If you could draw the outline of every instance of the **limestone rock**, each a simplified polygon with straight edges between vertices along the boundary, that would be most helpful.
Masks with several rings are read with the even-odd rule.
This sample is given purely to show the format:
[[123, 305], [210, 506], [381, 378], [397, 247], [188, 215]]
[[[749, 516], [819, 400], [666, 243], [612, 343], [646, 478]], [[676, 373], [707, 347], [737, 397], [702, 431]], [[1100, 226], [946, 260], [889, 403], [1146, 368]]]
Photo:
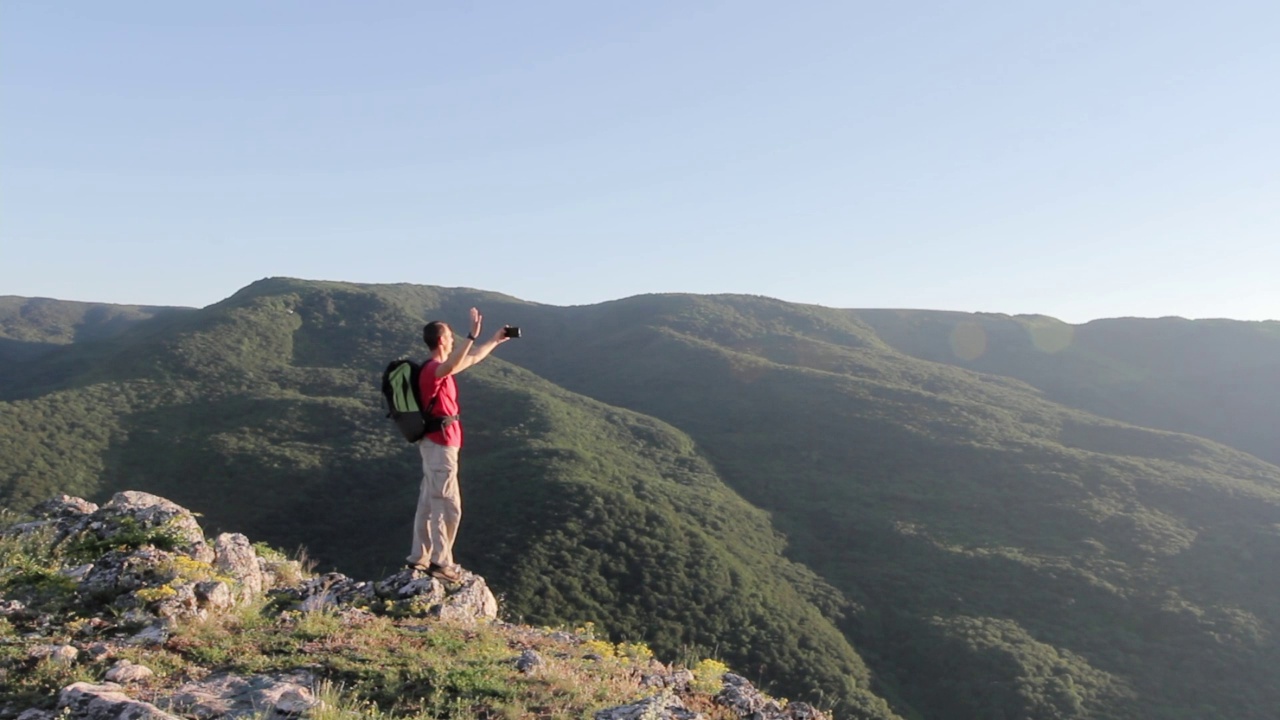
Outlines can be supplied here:
[[132, 699], [122, 692], [121, 686], [113, 683], [98, 685], [82, 682], [65, 687], [59, 694], [58, 709], [63, 717], [73, 720], [182, 720], [162, 711], [153, 705]]
[[702, 720], [704, 716], [688, 709], [677, 695], [665, 691], [659, 694], [634, 703], [598, 711], [594, 716], [595, 720]]
[[693, 672], [687, 669], [683, 669], [673, 672], [661, 672], [645, 675], [641, 679], [641, 687], [669, 688], [680, 693], [686, 691], [695, 678]]
[[314, 684], [314, 676], [305, 671], [270, 675], [258, 675], [246, 677], [232, 674], [219, 674], [180, 686], [170, 701], [174, 710], [196, 718], [207, 719], [258, 715], [266, 708], [275, 708], [281, 712], [295, 716], [321, 704], [308, 689]]
[[498, 609], [496, 599], [481, 576], [465, 571], [459, 588], [449, 590], [435, 613], [443, 619], [461, 620], [490, 619], [496, 618]]
[[150, 547], [143, 547], [130, 551], [112, 550], [101, 556], [79, 582], [79, 590], [86, 595], [105, 601], [112, 600], [123, 594], [149, 587], [157, 587], [177, 578], [175, 553]]
[[144, 530], [162, 530], [173, 537], [176, 542], [175, 548], [200, 561], [208, 563], [215, 559], [214, 552], [207, 544], [200, 526], [190, 511], [166, 499], [147, 493], [136, 491], [124, 491], [116, 494], [110, 501], [90, 516], [91, 522], [86, 529], [102, 539], [109, 539], [122, 531], [126, 520]]
[[154, 673], [150, 668], [135, 664], [128, 660], [121, 658], [106, 674], [106, 681], [122, 684], [144, 680], [153, 677]]
[[531, 649], [525, 649], [515, 662], [516, 669], [522, 673], [529, 674], [536, 672], [539, 668], [543, 666], [544, 662], [540, 655]]
[[46, 660], [54, 664], [69, 665], [74, 664], [80, 653], [75, 647], [68, 645], [39, 645], [32, 648], [28, 651], [29, 657], [39, 660]]
[[239, 586], [239, 599], [245, 600], [259, 597], [264, 592], [266, 581], [257, 555], [247, 537], [238, 533], [223, 533], [214, 540], [214, 550], [216, 557], [214, 565], [219, 571], [234, 578]]
[[76, 518], [91, 514], [99, 509], [98, 505], [76, 497], [61, 494], [56, 497], [37, 504], [32, 510], [32, 514], [37, 517], [54, 520], [65, 518]]
[[197, 602], [201, 608], [217, 611], [228, 609], [234, 605], [233, 593], [226, 583], [219, 581], [206, 581], [195, 584], [193, 589]]
[[723, 676], [724, 686], [715, 699], [716, 703], [728, 708], [740, 718], [744, 720], [826, 720], [825, 715], [808, 704], [800, 702], [790, 703], [784, 708], [775, 700], [767, 697], [761, 693], [747, 680], [741, 676], [731, 673], [727, 673]]

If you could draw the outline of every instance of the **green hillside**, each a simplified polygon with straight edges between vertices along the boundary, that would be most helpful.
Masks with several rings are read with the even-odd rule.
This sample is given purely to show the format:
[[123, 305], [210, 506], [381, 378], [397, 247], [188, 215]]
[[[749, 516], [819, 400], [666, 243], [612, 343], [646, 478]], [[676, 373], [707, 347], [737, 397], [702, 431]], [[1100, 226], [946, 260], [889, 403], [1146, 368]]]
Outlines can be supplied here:
[[27, 298], [12, 296], [0, 296], [0, 370], [10, 360], [31, 360], [61, 345], [110, 337], [123, 331], [140, 321], [167, 314], [189, 312], [186, 308], [131, 306], [63, 301], [45, 298]]
[[[648, 307], [649, 323], [625, 324], [600, 315], [594, 324], [548, 340], [546, 353], [516, 359], [570, 389], [670, 421], [690, 433], [728, 483], [772, 516], [792, 542], [791, 554], [872, 611], [847, 631], [875, 660], [872, 665], [929, 717], [1179, 717], [1189, 707], [1201, 716], [1268, 717], [1279, 690], [1271, 675], [1280, 581], [1271, 562], [1280, 548], [1280, 468], [1200, 439], [1123, 425], [1052, 404], [1024, 383], [908, 358], [886, 349], [878, 334], [850, 314], [756, 298], [638, 297], [620, 304]], [[953, 669], [944, 684], [936, 680], [942, 667]], [[628, 327], [612, 337], [597, 328]]]
[[1280, 321], [1189, 320], [1170, 317], [1153, 320], [1129, 318], [1098, 320], [1077, 327], [1047, 317], [881, 310], [849, 312], [872, 327], [896, 349], [916, 357], [1023, 380], [1041, 390], [1053, 401], [1130, 423], [1202, 436], [1246, 451], [1274, 464], [1280, 464], [1280, 442], [1276, 442], [1280, 419]]
[[[382, 413], [375, 381], [386, 359], [411, 350], [421, 321], [381, 294], [338, 284], [290, 287], [276, 294], [257, 287], [157, 329], [143, 323], [119, 338], [65, 348], [37, 369], [47, 383], [48, 368], [92, 368], [70, 375], [65, 388], [5, 402], [3, 479], [6, 504], [21, 508], [59, 491], [100, 498], [120, 489], [143, 489], [199, 510], [210, 527], [243, 532], [285, 547], [305, 545], [313, 558], [357, 575], [388, 572], [404, 561], [420, 472], [415, 449], [394, 436]], [[810, 571], [780, 556], [784, 544], [765, 517], [724, 486], [685, 435], [659, 422], [570, 393], [497, 358], [462, 378], [469, 434], [463, 476], [466, 515], [458, 559], [491, 579], [509, 613], [528, 622], [550, 624], [593, 622], [619, 640], [645, 641], [666, 657], [718, 656], [737, 666], [755, 668], [767, 685], [846, 708], [861, 708], [865, 717], [893, 717], [886, 704], [870, 692], [871, 674], [835, 623], [857, 610]], [[485, 299], [460, 291], [466, 303]]]
[[254, 284], [211, 308], [139, 321], [112, 336], [60, 346], [33, 363], [10, 359], [0, 391], [0, 498], [19, 509], [60, 490], [96, 498], [126, 487], [156, 492], [205, 514], [205, 524], [289, 547], [304, 543], [320, 561], [363, 576], [394, 566], [404, 555], [417, 480], [416, 455], [382, 419], [375, 379], [388, 358], [422, 351], [415, 335], [425, 318], [460, 320], [477, 304], [490, 324], [521, 324], [524, 337], [460, 380], [467, 434], [462, 470], [465, 516], [458, 556], [505, 595], [505, 607], [531, 623], [595, 621], [619, 639], [646, 640], [662, 654], [717, 653], [737, 667], [756, 667], [784, 693], [818, 693], [844, 717], [888, 717], [873, 691], [910, 718], [1271, 718], [1280, 702], [1277, 632], [1280, 628], [1280, 468], [1239, 451], [1265, 439], [1269, 409], [1220, 402], [1207, 439], [1149, 428], [1188, 430], [1152, 399], [1179, 384], [1176, 407], [1209, 407], [1222, 391], [1201, 371], [1230, 361], [1258, 399], [1277, 393], [1272, 323], [1230, 325], [1231, 354], [1178, 357], [1186, 340], [1159, 321], [1128, 320], [1112, 337], [1077, 327], [1068, 343], [1050, 319], [826, 309], [755, 297], [659, 295], [563, 309], [473, 290], [273, 280]]

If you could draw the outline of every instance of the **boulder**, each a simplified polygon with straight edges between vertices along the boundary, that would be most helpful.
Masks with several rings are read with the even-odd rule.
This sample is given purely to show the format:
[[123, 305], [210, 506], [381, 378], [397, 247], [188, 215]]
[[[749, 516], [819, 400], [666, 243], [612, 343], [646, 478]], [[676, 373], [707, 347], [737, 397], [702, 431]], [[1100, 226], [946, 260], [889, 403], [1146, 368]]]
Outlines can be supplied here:
[[255, 598], [261, 595], [264, 590], [266, 582], [257, 554], [247, 537], [238, 533], [222, 533], [214, 541], [214, 550], [216, 557], [214, 567], [220, 572], [233, 578], [239, 584], [237, 598], [243, 600]]
[[135, 664], [128, 660], [121, 658], [106, 674], [106, 681], [122, 684], [145, 680], [154, 676], [154, 672], [148, 667]]
[[515, 666], [517, 670], [525, 674], [532, 674], [545, 664], [542, 658], [536, 651], [529, 649], [525, 649], [515, 662]]
[[186, 715], [203, 719], [230, 717], [260, 717], [263, 710], [273, 708], [282, 713], [295, 717], [320, 704], [309, 689], [315, 682], [314, 675], [304, 671], [268, 675], [243, 676], [226, 673], [212, 675], [201, 680], [187, 683], [180, 687], [170, 699], [173, 709]]
[[164, 712], [153, 705], [132, 699], [122, 692], [123, 688], [119, 685], [112, 683], [97, 685], [83, 682], [79, 682], [64, 688], [59, 695], [58, 705], [59, 717], [69, 720], [180, 720], [182, 719]]
[[79, 656], [79, 651], [72, 645], [38, 645], [28, 650], [28, 656], [37, 660], [45, 660], [52, 663], [62, 665], [73, 665]]
[[201, 528], [190, 511], [164, 498], [140, 491], [124, 491], [116, 494], [111, 500], [90, 516], [91, 520], [86, 529], [101, 539], [109, 539], [118, 535], [125, 529], [126, 519], [132, 524], [143, 530], [162, 531], [174, 540], [176, 549], [202, 562], [211, 563], [215, 558], [213, 549], [208, 546]]

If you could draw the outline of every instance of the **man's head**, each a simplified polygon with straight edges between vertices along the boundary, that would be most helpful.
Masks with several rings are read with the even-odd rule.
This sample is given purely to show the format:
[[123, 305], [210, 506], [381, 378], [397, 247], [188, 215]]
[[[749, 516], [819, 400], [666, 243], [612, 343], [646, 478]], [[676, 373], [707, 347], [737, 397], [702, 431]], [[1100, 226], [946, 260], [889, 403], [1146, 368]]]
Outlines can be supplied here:
[[423, 327], [423, 337], [424, 341], [433, 354], [437, 354], [441, 351], [447, 356], [452, 352], [453, 334], [448, 324], [443, 321], [432, 321]]

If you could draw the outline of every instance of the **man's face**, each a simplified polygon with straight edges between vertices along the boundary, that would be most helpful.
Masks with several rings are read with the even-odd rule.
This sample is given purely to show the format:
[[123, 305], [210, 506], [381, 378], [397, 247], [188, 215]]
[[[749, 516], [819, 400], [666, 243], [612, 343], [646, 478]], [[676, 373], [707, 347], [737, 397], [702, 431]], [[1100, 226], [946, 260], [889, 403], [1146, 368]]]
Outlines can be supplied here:
[[445, 326], [439, 340], [439, 346], [446, 357], [451, 355], [452, 353], [454, 342], [453, 333], [450, 327]]

